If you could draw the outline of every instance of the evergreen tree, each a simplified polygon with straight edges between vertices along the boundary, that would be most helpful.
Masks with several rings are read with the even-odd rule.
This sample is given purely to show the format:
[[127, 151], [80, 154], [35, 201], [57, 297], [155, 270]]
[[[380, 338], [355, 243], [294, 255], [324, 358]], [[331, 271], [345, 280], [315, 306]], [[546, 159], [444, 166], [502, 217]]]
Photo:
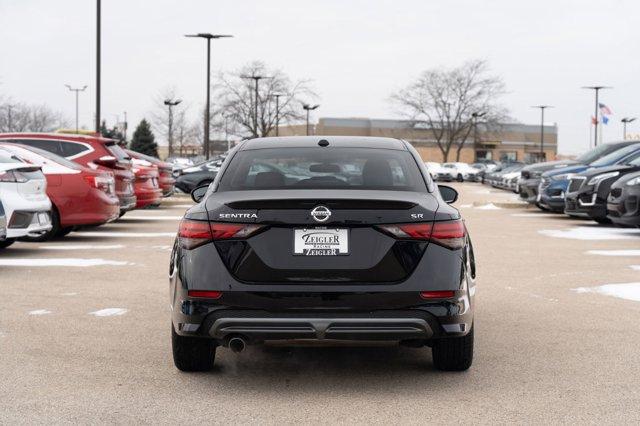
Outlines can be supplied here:
[[133, 135], [130, 146], [131, 150], [155, 157], [158, 157], [158, 147], [148, 122], [144, 118], [138, 125]]

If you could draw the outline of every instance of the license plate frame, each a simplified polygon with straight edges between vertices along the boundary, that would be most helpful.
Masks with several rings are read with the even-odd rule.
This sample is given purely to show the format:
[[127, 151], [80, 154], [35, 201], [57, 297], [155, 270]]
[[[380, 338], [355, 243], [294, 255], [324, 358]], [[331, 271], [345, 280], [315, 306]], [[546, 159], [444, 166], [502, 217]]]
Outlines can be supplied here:
[[348, 256], [350, 252], [349, 242], [350, 238], [350, 233], [348, 228], [311, 227], [312, 228], [295, 228], [293, 231], [293, 250], [292, 252], [294, 256], [308, 256], [312, 257], [321, 256]]

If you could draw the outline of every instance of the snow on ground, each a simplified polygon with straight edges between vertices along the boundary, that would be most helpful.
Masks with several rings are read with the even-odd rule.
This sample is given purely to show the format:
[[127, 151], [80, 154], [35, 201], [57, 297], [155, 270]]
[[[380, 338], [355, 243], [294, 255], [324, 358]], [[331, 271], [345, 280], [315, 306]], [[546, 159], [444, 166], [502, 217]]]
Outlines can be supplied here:
[[583, 287], [572, 289], [578, 293], [594, 293], [609, 296], [635, 301], [640, 301], [640, 282], [635, 283], [629, 283], [609, 284], [593, 287]]
[[52, 312], [48, 310], [44, 309], [41, 309], [37, 310], [33, 310], [28, 312], [29, 315], [32, 315], [37, 316], [51, 314]]
[[120, 244], [112, 245], [99, 245], [77, 244], [66, 244], [64, 245], [43, 245], [38, 247], [38, 249], [53, 250], [102, 250], [121, 249], [126, 246]]
[[143, 238], [166, 237], [175, 237], [176, 232], [112, 232], [106, 231], [102, 232], [98, 231], [91, 231], [83, 232], [81, 231], [74, 234], [74, 236], [97, 237], [108, 237], [119, 238], [123, 237], [136, 238]]
[[98, 311], [91, 312], [88, 314], [93, 315], [98, 317], [117, 316], [124, 315], [127, 311], [127, 309], [121, 308], [105, 308], [107, 309], [96, 310]]
[[132, 265], [134, 264], [129, 262], [109, 260], [97, 258], [51, 258], [47, 259], [37, 258], [32, 259], [20, 258], [9, 258], [7, 259], [0, 259], [0, 266], [36, 267], [49, 267], [53, 266], [76, 267], [85, 267], [109, 265], [115, 266]]
[[630, 265], [630, 268], [634, 270], [640, 271], [640, 265]]
[[475, 207], [475, 209], [482, 210], [500, 210], [501, 208], [492, 203], [488, 203], [477, 207]]
[[585, 253], [589, 254], [607, 256], [640, 256], [640, 250], [634, 250], [631, 249], [627, 250], [590, 250]]
[[538, 230], [539, 233], [550, 237], [583, 240], [640, 240], [640, 230], [631, 229], [600, 227], [579, 226], [566, 229]]
[[558, 217], [558, 215], [557, 214], [547, 213], [514, 213], [516, 214], [511, 214], [512, 217]]

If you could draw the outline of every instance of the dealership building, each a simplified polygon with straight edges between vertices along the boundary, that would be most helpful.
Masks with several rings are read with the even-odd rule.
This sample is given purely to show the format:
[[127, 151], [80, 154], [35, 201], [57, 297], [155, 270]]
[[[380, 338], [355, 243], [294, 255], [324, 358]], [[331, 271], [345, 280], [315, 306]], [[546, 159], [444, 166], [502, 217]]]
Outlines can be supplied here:
[[[480, 122], [476, 133], [472, 131], [460, 150], [460, 161], [471, 163], [479, 159], [531, 162], [539, 161], [541, 149], [540, 138], [540, 125], [534, 125], [515, 123], [502, 123], [489, 129]], [[407, 140], [418, 150], [424, 161], [443, 162], [443, 156], [437, 144], [434, 131], [422, 122], [403, 120], [359, 118], [320, 118], [317, 124], [309, 126], [309, 134], [324, 136], [336, 135], [390, 137]], [[546, 125], [544, 127], [543, 149], [545, 160], [554, 160], [557, 154], [557, 125]], [[279, 126], [279, 136], [302, 135], [307, 134], [307, 127], [303, 124]], [[457, 145], [453, 144], [447, 161], [456, 161]]]

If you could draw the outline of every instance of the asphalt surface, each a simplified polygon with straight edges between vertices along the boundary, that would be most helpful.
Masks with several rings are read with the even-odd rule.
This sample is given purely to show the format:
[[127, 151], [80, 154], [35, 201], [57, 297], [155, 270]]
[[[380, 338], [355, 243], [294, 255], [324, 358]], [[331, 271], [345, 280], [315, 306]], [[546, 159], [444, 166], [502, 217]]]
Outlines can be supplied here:
[[[640, 282], [639, 256], [603, 256], [587, 251], [640, 250], [640, 236], [636, 231], [604, 230], [589, 222], [546, 214], [511, 203], [516, 196], [474, 184], [454, 184], [462, 193], [457, 205], [466, 219], [475, 247], [478, 266], [475, 361], [469, 372], [445, 373], [433, 370], [430, 350], [399, 347], [308, 347], [254, 346], [237, 355], [224, 348], [218, 350], [215, 372], [191, 374], [176, 371], [171, 359], [167, 269], [170, 250], [178, 220], [189, 202], [185, 197], [157, 209], [131, 212], [115, 223], [44, 244], [18, 243], [0, 254], [0, 311], [0, 424], [39, 423], [263, 423], [602, 423], [640, 423], [640, 302], [576, 289], [607, 284]], [[93, 265], [97, 266], [37, 266], [45, 262]]]

